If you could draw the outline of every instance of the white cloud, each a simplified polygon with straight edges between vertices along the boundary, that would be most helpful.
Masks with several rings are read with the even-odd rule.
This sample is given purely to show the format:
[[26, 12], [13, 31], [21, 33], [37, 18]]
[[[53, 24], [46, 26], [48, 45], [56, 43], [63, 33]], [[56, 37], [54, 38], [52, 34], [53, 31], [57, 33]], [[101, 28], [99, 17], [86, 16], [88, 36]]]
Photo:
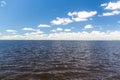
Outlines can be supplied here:
[[51, 30], [51, 32], [58, 32], [56, 31], [60, 32], [58, 31], [63, 31], [63, 29], [58, 27], [58, 28]]
[[5, 31], [12, 34], [16, 34], [18, 32], [15, 30], [9, 29]]
[[120, 34], [119, 36], [120, 32], [119, 31], [109, 32], [102, 32], [98, 31], [86, 32], [82, 31], [84, 32], [68, 32], [54, 33], [48, 35], [47, 38], [48, 39], [49, 39], [53, 40], [51, 39], [56, 40], [120, 40]]
[[58, 31], [62, 31], [64, 29], [60, 28], [55, 29]]
[[66, 25], [72, 22], [74, 22], [69, 18], [61, 18], [57, 17], [56, 20], [52, 20], [51, 23], [51, 24], [56, 25]]
[[51, 27], [50, 25], [44, 24], [40, 24], [38, 27], [44, 28]]
[[56, 33], [46, 34], [42, 34], [32, 35], [34, 34], [30, 35], [32, 34], [28, 35], [17, 35], [5, 36], [1, 36], [0, 39], [3, 40], [3, 39], [10, 40], [14, 39], [15, 40], [22, 40], [20, 39], [27, 40], [120, 40], [120, 34], [119, 36], [120, 32], [120, 31], [108, 31], [110, 32], [106, 31], [108, 32], [95, 31], [89, 32], [83, 31], [81, 32], [64, 32]]
[[1, 7], [3, 7], [7, 4], [6, 1], [1, 1]]
[[100, 6], [104, 7], [108, 5], [107, 3], [100, 4], [102, 5]]
[[26, 33], [23, 35], [29, 36], [30, 35], [34, 35], [34, 36], [43, 34], [43, 32], [42, 31], [38, 29], [38, 30], [33, 31], [33, 32]]
[[52, 30], [50, 31], [52, 32], [56, 32], [56, 30], [54, 29]]
[[62, 32], [60, 31], [70, 32], [72, 30], [70, 29], [63, 29], [58, 27], [58, 28], [51, 30], [51, 32]]
[[120, 14], [120, 11], [116, 10], [115, 11], [103, 13], [102, 17], [103, 16], [109, 16], [116, 15]]
[[116, 10], [120, 9], [120, 1], [116, 1], [118, 2], [109, 2], [108, 4], [106, 3], [100, 5], [103, 6], [106, 8], [104, 9], [111, 10]]
[[26, 27], [21, 30], [30, 31], [34, 31], [34, 29], [32, 28]]
[[89, 29], [93, 28], [93, 26], [89, 24], [85, 26], [84, 29]]
[[85, 11], [81, 11], [79, 12], [70, 12], [69, 11], [68, 16], [71, 16], [73, 21], [77, 21], [75, 22], [82, 21], [86, 21], [90, 18], [97, 14], [97, 12], [95, 11], [91, 11], [89, 12]]
[[75, 22], [83, 21], [92, 20], [92, 18], [90, 18], [97, 14], [97, 11], [88, 11], [90, 12], [86, 11], [80, 11], [78, 12], [68, 12], [68, 14], [66, 14], [70, 17], [68, 18], [61, 18], [57, 17], [56, 20], [52, 20], [51, 23], [51, 24], [56, 25], [66, 25], [70, 23]]
[[72, 29], [66, 29], [63, 31], [68, 32], [72, 31], [70, 30]]
[[110, 12], [105, 12], [101, 15], [104, 16], [108, 16], [119, 15], [120, 13], [120, 1], [118, 0], [119, 1], [106, 3], [101, 4], [102, 8], [103, 6], [105, 10], [110, 10]]

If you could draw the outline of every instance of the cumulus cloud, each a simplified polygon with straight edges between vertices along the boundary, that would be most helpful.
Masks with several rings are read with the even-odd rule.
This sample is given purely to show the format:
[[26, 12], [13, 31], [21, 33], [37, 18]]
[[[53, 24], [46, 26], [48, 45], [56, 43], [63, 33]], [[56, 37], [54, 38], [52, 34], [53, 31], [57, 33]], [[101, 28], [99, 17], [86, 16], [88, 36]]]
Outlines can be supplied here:
[[21, 30], [28, 31], [34, 31], [34, 29], [32, 28], [26, 27]]
[[26, 33], [23, 35], [29, 36], [30, 35], [34, 35], [34, 36], [43, 34], [43, 31], [42, 31], [38, 29], [38, 30], [33, 31], [33, 32]]
[[58, 27], [58, 28], [51, 30], [51, 32], [62, 32], [60, 31], [65, 32], [70, 32], [72, 30], [70, 29], [63, 29]]
[[63, 29], [58, 27], [58, 28], [51, 30], [51, 32], [63, 31]]
[[103, 13], [102, 17], [103, 16], [109, 16], [116, 15], [120, 14], [120, 11], [116, 10], [115, 11]]
[[60, 28], [55, 29], [58, 31], [62, 31], [64, 29]]
[[119, 36], [120, 32], [118, 31], [108, 32], [104, 32], [96, 31], [88, 32], [82, 31], [84, 32], [68, 32], [70, 33], [66, 32], [68, 33], [64, 32], [58, 33], [49, 34], [48, 37], [48, 38], [52, 39], [51, 38], [53, 39], [62, 40], [120, 40], [120, 34]]
[[90, 19], [91, 21], [91, 17], [92, 17], [97, 14], [97, 11], [81, 11], [77, 12], [68, 12], [68, 14], [66, 14], [70, 17], [68, 18], [61, 18], [57, 17], [56, 20], [52, 20], [51, 23], [51, 24], [56, 25], [66, 25], [73, 22], [86, 21]]
[[63, 31], [68, 32], [72, 31], [70, 30], [72, 29], [66, 29]]
[[108, 4], [106, 3], [101, 4], [101, 6], [106, 7], [103, 9], [110, 10], [116, 10], [120, 9], [120, 1], [119, 0], [116, 2], [109, 2]]
[[85, 25], [84, 29], [90, 29], [94, 27], [90, 24], [86, 25]]
[[117, 0], [119, 1], [106, 3], [101, 4], [102, 8], [103, 6], [105, 10], [109, 10], [109, 12], [105, 12], [101, 15], [104, 16], [108, 16], [119, 15], [120, 13], [120, 0]]
[[120, 40], [120, 34], [119, 36], [120, 32], [120, 31], [109, 31], [105, 32], [97, 31], [85, 32], [87, 31], [84, 31], [80, 32], [66, 32], [54, 33], [46, 34], [42, 34], [32, 35], [34, 34], [30, 35], [17, 35], [5, 36], [1, 36], [0, 38], [1, 40], [6, 39], [12, 40], [10, 39], [18, 40], [22, 39], [27, 40]]
[[51, 24], [56, 25], [66, 25], [72, 22], [74, 22], [69, 18], [61, 18], [57, 17], [56, 20], [52, 20], [51, 23]]
[[108, 5], [107, 3], [103, 3], [102, 5], [101, 3], [101, 7], [104, 7]]
[[52, 32], [56, 32], [56, 30], [54, 29], [52, 30], [50, 31]]
[[6, 1], [1, 1], [1, 7], [3, 7], [7, 4]]
[[10, 29], [6, 30], [7, 33], [16, 34], [18, 32], [15, 30]]
[[78, 12], [70, 12], [69, 11], [68, 16], [72, 17], [72, 20], [77, 22], [80, 21], [86, 21], [90, 18], [97, 14], [97, 11], [89, 11], [91, 12], [85, 11], [80, 11]]
[[43, 28], [47, 28], [52, 26], [45, 24], [41, 24], [37, 27]]

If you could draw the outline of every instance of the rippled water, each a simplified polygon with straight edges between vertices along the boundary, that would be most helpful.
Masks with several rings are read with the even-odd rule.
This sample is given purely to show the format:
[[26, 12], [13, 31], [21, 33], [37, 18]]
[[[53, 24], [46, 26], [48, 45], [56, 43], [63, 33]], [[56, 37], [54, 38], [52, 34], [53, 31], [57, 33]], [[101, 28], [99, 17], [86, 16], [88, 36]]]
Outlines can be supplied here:
[[120, 42], [118, 41], [0, 41], [0, 80], [120, 80]]

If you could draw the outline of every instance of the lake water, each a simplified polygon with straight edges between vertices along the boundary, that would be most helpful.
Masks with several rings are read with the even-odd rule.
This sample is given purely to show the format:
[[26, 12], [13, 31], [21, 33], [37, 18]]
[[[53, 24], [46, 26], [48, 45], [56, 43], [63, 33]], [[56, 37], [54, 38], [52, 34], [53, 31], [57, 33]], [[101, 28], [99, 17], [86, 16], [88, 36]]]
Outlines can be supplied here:
[[120, 80], [120, 41], [0, 41], [0, 80]]

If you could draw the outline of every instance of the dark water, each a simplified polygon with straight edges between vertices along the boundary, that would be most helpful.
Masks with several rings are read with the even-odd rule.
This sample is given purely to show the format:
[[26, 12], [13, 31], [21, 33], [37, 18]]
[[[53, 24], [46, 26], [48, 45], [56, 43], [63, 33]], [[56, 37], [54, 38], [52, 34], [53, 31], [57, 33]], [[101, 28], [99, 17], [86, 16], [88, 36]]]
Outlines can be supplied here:
[[120, 41], [0, 41], [0, 80], [120, 80]]

